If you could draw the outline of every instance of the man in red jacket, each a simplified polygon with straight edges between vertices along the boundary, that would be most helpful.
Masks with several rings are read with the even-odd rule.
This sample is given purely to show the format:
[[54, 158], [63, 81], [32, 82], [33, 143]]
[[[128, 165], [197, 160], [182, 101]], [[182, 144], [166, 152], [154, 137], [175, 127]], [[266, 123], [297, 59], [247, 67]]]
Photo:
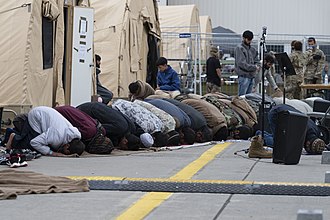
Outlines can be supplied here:
[[96, 154], [110, 154], [114, 147], [110, 139], [105, 136], [105, 130], [101, 124], [96, 120], [91, 117], [87, 114], [83, 112], [78, 109], [71, 106], [62, 106], [54, 108], [62, 115], [75, 127], [80, 131], [81, 135], [81, 140], [86, 146], [85, 150], [89, 153]]

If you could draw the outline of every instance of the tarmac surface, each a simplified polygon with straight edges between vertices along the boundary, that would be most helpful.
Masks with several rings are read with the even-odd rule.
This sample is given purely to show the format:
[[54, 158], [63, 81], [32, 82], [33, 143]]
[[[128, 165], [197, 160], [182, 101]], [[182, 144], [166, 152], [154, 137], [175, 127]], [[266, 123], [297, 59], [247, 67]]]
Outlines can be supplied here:
[[[237, 151], [248, 148], [250, 144], [246, 141], [241, 142], [213, 144], [180, 149], [154, 152], [134, 152], [114, 153], [114, 155], [71, 158], [42, 157], [29, 162], [27, 167], [16, 168], [21, 171], [27, 170], [53, 176], [65, 176], [73, 178], [87, 178], [97, 182], [103, 180], [113, 186], [131, 186], [128, 192], [123, 188], [107, 190], [93, 190], [82, 193], [66, 193], [34, 195], [20, 195], [14, 200], [0, 200], [2, 219], [92, 219], [206, 219], [241, 220], [252, 219], [256, 220], [277, 219], [297, 219], [297, 210], [322, 210], [324, 219], [330, 219], [330, 201], [329, 196], [303, 195], [317, 185], [329, 192], [330, 184], [324, 184], [326, 171], [330, 171], [329, 165], [321, 163], [321, 155], [302, 155], [299, 164], [293, 165], [274, 164], [271, 159], [251, 159], [242, 151], [235, 154]], [[210, 190], [210, 184], [215, 184], [222, 190], [224, 186], [234, 186], [231, 193], [223, 193]], [[235, 186], [242, 186], [250, 191], [237, 190]], [[0, 166], [0, 170], [10, 169], [6, 166]], [[195, 188], [202, 186], [202, 190], [195, 192]], [[283, 190], [281, 186], [289, 186], [292, 188]], [[257, 193], [258, 189], [264, 189]]]

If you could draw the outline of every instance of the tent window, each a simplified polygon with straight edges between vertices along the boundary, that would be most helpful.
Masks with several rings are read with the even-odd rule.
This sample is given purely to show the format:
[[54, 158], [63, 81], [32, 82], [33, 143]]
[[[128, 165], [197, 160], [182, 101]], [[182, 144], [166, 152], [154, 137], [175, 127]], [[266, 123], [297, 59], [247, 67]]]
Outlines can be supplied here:
[[48, 69], [53, 67], [53, 21], [50, 20], [44, 17], [43, 16], [42, 25], [42, 42], [43, 62], [43, 69]]

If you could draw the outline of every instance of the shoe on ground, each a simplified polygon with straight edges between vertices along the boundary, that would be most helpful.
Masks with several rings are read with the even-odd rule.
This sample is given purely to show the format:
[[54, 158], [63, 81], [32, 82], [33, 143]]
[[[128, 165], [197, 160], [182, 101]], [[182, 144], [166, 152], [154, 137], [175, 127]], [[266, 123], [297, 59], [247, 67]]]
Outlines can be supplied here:
[[249, 149], [248, 156], [250, 158], [272, 158], [272, 151], [268, 150], [263, 147], [263, 140], [261, 136], [253, 136], [251, 140], [251, 144]]
[[11, 156], [10, 154], [9, 161], [8, 160], [7, 165], [11, 168], [13, 168], [24, 167], [28, 165], [26, 161], [26, 159], [25, 155], [17, 154], [12, 154]]

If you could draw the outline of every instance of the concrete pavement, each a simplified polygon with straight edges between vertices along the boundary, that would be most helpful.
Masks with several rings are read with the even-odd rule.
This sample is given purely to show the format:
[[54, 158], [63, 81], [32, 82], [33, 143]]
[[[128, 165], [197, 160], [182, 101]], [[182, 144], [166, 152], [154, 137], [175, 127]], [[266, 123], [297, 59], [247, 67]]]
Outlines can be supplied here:
[[[7, 215], [7, 219], [139, 219], [259, 219], [296, 219], [298, 209], [323, 209], [323, 219], [330, 219], [329, 198], [317, 196], [302, 196], [238, 194], [198, 193], [182, 193], [160, 192], [152, 193], [137, 191], [121, 191], [93, 190], [86, 193], [27, 195], [18, 196], [16, 200], [10, 200], [0, 201], [1, 213]], [[129, 155], [121, 156], [69, 158], [59, 158], [43, 157], [29, 162], [29, 166], [17, 169], [34, 171], [48, 175], [61, 176], [114, 177], [141, 178], [146, 179], [151, 178], [197, 180], [227, 180], [269, 182], [285, 182], [289, 184], [296, 183], [324, 183], [325, 172], [330, 170], [329, 165], [321, 163], [321, 155], [302, 155], [299, 165], [285, 165], [273, 164], [271, 159], [250, 159], [241, 151], [236, 156], [233, 152], [250, 147], [248, 142], [237, 142], [229, 144], [212, 145], [169, 151], [134, 153]], [[5, 166], [0, 166], [0, 169], [9, 169]]]

